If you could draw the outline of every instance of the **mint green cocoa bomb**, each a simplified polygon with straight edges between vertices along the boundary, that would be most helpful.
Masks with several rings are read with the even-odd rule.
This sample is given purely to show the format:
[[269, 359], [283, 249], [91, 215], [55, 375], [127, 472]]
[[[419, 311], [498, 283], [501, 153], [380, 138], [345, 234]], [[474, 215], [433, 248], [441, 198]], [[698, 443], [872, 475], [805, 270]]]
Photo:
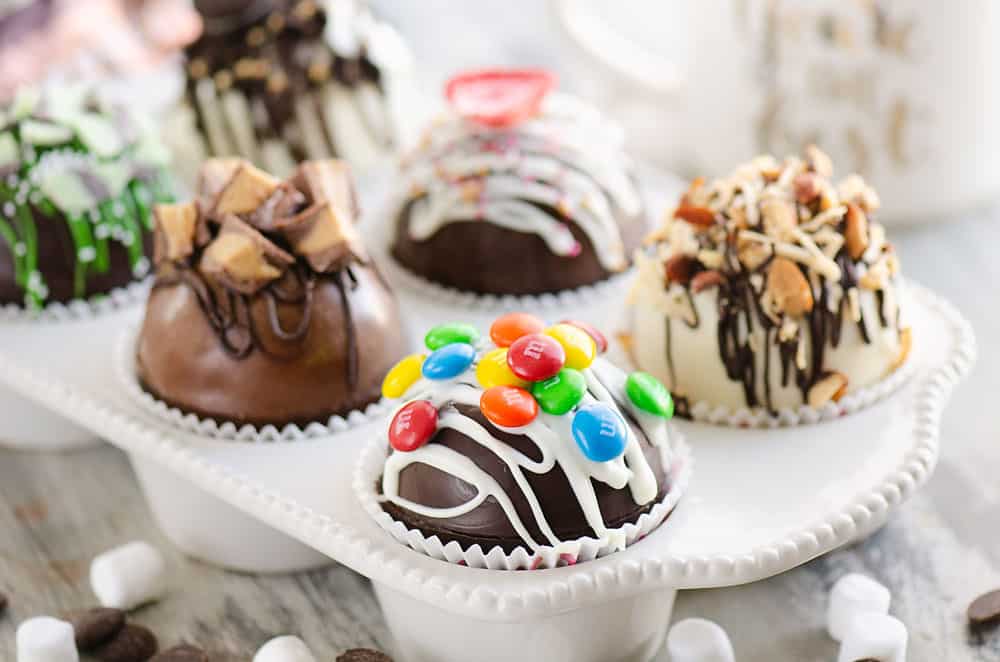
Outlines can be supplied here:
[[151, 248], [152, 205], [172, 199], [166, 174], [167, 154], [154, 135], [153, 127], [144, 119], [82, 87], [69, 86], [51, 89], [23, 88], [8, 105], [0, 108], [0, 303], [39, 309], [49, 303], [96, 297], [144, 276], [149, 269], [148, 252]]

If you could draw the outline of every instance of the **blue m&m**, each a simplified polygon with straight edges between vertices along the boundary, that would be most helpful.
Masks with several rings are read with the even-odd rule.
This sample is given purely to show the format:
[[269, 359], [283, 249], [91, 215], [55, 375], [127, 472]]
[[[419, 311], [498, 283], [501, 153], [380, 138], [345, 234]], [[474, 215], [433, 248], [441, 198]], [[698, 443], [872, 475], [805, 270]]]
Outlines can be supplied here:
[[422, 373], [425, 378], [433, 380], [444, 380], [453, 378], [463, 373], [469, 368], [476, 356], [476, 350], [472, 345], [461, 343], [455, 343], [446, 345], [436, 350], [425, 359], [422, 365]]
[[626, 449], [628, 437], [628, 429], [622, 417], [612, 408], [602, 403], [592, 403], [580, 407], [575, 413], [571, 427], [573, 437], [584, 456], [590, 460], [597, 462], [608, 462], [621, 456]]

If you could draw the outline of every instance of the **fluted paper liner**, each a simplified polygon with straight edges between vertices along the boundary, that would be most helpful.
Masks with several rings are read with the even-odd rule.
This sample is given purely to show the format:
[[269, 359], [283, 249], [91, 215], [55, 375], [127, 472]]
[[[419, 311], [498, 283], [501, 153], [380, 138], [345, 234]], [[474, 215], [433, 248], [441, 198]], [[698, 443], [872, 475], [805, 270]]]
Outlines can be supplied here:
[[0, 321], [54, 323], [67, 321], [91, 319], [141, 303], [146, 299], [152, 280], [147, 278], [112, 290], [105, 294], [95, 295], [89, 299], [76, 299], [66, 302], [50, 302], [40, 309], [32, 309], [13, 304], [0, 305]]
[[[383, 472], [388, 446], [385, 436], [381, 435], [363, 449], [356, 469], [353, 487], [363, 508], [381, 527], [399, 542], [418, 552], [439, 560], [476, 568], [495, 570], [530, 570], [572, 565], [602, 557], [617, 551], [607, 541], [589, 537], [562, 543], [558, 547], [544, 546], [533, 552], [522, 545], [509, 554], [498, 546], [486, 549], [477, 544], [464, 549], [456, 540], [446, 543], [436, 536], [427, 537], [422, 532], [394, 519], [382, 509], [376, 485]], [[635, 523], [629, 523], [612, 531], [625, 533], [626, 547], [640, 540], [662, 524], [675, 507], [689, 484], [693, 466], [690, 449], [676, 429], [671, 427], [668, 447], [660, 449], [664, 465], [669, 467], [670, 488], [664, 497], [648, 512], [641, 515]]]

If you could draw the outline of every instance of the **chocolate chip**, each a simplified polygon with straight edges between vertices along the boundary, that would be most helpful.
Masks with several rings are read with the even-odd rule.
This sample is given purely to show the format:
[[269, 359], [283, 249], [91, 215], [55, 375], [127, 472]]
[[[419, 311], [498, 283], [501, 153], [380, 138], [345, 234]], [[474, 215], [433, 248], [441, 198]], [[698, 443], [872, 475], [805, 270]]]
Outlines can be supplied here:
[[391, 658], [383, 653], [369, 649], [351, 649], [336, 658], [336, 662], [393, 662]]
[[149, 661], [151, 662], [209, 662], [208, 654], [203, 650], [188, 644], [182, 644], [166, 650], [158, 654]]
[[121, 610], [109, 608], [92, 608], [87, 610], [71, 613], [68, 617], [68, 621], [73, 625], [77, 648], [82, 651], [90, 651], [111, 639], [125, 626], [125, 614]]
[[157, 652], [158, 644], [155, 635], [148, 629], [142, 626], [130, 624], [124, 626], [117, 635], [94, 651], [94, 656], [102, 662], [146, 662]]
[[968, 606], [967, 615], [970, 622], [973, 626], [995, 625], [1000, 624], [1000, 588], [980, 596], [976, 599]]

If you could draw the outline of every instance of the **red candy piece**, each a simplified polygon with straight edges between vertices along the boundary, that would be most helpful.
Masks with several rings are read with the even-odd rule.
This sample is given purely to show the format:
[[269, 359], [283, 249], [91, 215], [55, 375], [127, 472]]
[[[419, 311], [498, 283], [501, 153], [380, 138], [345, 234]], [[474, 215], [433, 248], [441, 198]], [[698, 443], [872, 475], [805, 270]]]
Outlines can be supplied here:
[[486, 390], [481, 397], [480, 408], [488, 420], [501, 427], [514, 428], [526, 425], [537, 417], [539, 409], [538, 404], [530, 393], [520, 387], [505, 385], [499, 385]]
[[565, 364], [566, 356], [565, 351], [561, 344], [550, 336], [536, 333], [519, 337], [509, 348], [507, 356], [508, 365], [513, 373], [522, 379], [529, 381], [541, 381], [556, 375]]
[[541, 319], [526, 313], [510, 313], [497, 318], [490, 327], [490, 338], [499, 347], [509, 347], [519, 338], [526, 335], [541, 333], [547, 327]]
[[438, 411], [428, 400], [417, 400], [407, 404], [396, 413], [389, 427], [389, 443], [396, 451], [407, 452], [414, 451], [426, 443], [434, 434], [437, 430]]
[[445, 93], [448, 100], [456, 112], [466, 119], [484, 125], [497, 128], [514, 126], [535, 115], [548, 92], [555, 86], [556, 76], [543, 70], [523, 69], [495, 69], [467, 72], [456, 76], [447, 82]]
[[561, 323], [572, 325], [580, 329], [589, 335], [594, 341], [598, 349], [598, 353], [602, 354], [606, 352], [608, 347], [608, 342], [605, 336], [596, 328], [591, 325], [581, 321], [575, 320], [563, 320]]

